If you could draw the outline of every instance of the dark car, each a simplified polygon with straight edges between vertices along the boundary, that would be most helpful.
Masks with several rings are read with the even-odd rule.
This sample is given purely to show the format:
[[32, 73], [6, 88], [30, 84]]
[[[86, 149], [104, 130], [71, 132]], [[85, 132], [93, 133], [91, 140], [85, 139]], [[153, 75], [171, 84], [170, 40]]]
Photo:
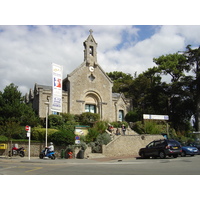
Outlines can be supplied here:
[[178, 141], [171, 139], [160, 139], [162, 140], [157, 140], [153, 141], [146, 146], [145, 148], [141, 148], [139, 151], [139, 155], [143, 158], [148, 158], [152, 157], [155, 158], [159, 157], [162, 159], [166, 157], [167, 156], [172, 156], [175, 158], [176, 158], [181, 154], [182, 150], [180, 143]]

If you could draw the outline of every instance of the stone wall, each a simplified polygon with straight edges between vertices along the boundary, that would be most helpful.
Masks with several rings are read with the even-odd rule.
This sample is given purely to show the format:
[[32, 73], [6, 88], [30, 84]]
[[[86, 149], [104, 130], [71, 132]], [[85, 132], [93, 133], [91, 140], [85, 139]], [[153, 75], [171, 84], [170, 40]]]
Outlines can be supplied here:
[[[131, 155], [138, 156], [138, 152], [140, 148], [144, 147], [149, 143], [154, 140], [160, 139], [164, 139], [162, 135], [127, 135], [123, 136], [119, 135], [121, 136], [115, 136], [115, 138], [108, 144], [103, 146], [103, 150], [102, 154], [107, 157], [127, 156]], [[31, 157], [39, 157], [40, 152], [44, 149], [44, 144], [42, 143], [31, 143], [30, 152], [31, 150]], [[66, 145], [65, 147], [61, 147], [55, 146], [55, 149], [56, 157], [59, 158], [61, 157], [61, 151], [62, 149], [66, 150]], [[18, 146], [21, 147], [23, 146], [25, 149], [25, 155], [27, 158], [28, 154], [28, 142], [26, 143], [18, 143]], [[10, 149], [10, 144], [8, 144], [8, 149], [6, 150], [0, 150], [0, 156], [7, 156]], [[84, 158], [87, 158], [90, 153], [91, 155], [91, 149], [89, 146], [84, 153]], [[75, 158], [78, 153], [79, 149], [75, 149], [75, 150], [74, 154]]]
[[103, 155], [109, 157], [116, 156], [124, 156], [133, 155], [138, 156], [138, 152], [140, 148], [144, 147], [149, 143], [154, 140], [160, 139], [164, 139], [162, 135], [130, 135], [120, 136], [122, 135], [118, 136], [108, 144], [103, 146]]

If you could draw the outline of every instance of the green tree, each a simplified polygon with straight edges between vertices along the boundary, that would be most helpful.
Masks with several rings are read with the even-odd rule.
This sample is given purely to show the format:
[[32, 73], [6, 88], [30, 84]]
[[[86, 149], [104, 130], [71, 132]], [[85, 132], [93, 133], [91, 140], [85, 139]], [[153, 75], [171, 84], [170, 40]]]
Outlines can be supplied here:
[[186, 81], [189, 77], [186, 76], [186, 72], [189, 72], [190, 68], [189, 64], [188, 64], [186, 56], [183, 54], [175, 53], [173, 54], [163, 55], [158, 58], [153, 58], [154, 62], [158, 65], [158, 69], [161, 73], [162, 74], [171, 76], [171, 83], [167, 84], [166, 92], [168, 100], [167, 99], [168, 111], [168, 115], [170, 116], [170, 120], [172, 123], [173, 129], [174, 127], [177, 132], [182, 132], [186, 129], [187, 123], [191, 116], [191, 111], [193, 106], [192, 104], [191, 97], [188, 92], [189, 88], [185, 85]]
[[113, 82], [114, 83], [113, 88], [113, 92], [116, 93], [122, 93], [127, 97], [129, 97], [130, 93], [130, 85], [132, 84], [133, 78], [131, 74], [127, 74], [122, 72], [115, 71], [113, 72], [107, 73], [107, 74]]
[[21, 129], [20, 126], [30, 125], [31, 126], [37, 125], [39, 123], [39, 119], [36, 115], [31, 106], [24, 103], [24, 98], [21, 93], [22, 92], [18, 91], [18, 87], [12, 83], [8, 86], [6, 86], [3, 92], [0, 92], [0, 128], [1, 134], [6, 134], [10, 139], [12, 135], [17, 135]]
[[196, 131], [200, 131], [200, 91], [199, 93], [200, 89], [200, 45], [198, 48], [192, 49], [190, 44], [186, 47], [186, 51], [184, 53], [185, 57], [186, 55], [187, 61], [188, 63], [195, 74], [195, 78], [194, 85], [196, 89], [194, 95], [194, 100], [195, 108], [194, 112], [196, 124], [195, 129], [196, 127]]

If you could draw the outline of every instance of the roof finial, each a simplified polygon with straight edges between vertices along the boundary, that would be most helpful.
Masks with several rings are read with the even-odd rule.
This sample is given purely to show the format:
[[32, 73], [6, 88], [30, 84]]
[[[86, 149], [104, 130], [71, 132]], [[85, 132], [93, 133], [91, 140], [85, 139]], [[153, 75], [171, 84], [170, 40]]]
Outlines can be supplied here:
[[92, 35], [93, 31], [92, 29], [89, 30], [90, 34], [91, 35]]

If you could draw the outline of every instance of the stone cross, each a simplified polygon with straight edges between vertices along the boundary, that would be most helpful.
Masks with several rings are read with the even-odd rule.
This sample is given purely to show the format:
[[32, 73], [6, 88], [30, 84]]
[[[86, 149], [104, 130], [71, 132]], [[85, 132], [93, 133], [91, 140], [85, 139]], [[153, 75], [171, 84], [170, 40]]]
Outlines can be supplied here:
[[93, 32], [93, 30], [91, 29], [89, 31], [91, 35]]

